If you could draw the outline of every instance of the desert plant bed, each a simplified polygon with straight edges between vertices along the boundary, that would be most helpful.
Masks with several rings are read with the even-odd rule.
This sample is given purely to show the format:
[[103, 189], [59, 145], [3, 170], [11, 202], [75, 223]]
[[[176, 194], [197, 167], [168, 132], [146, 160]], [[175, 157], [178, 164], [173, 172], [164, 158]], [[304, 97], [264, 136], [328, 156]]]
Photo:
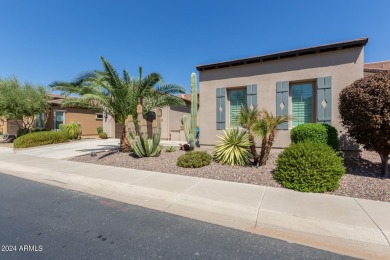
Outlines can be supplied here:
[[[160, 157], [136, 158], [126, 153], [117, 153], [116, 151], [99, 153], [95, 158], [88, 155], [80, 156], [72, 158], [69, 160], [81, 162], [144, 170], [156, 171], [165, 173], [182, 175], [219, 180], [268, 186], [281, 188], [281, 185], [274, 180], [273, 173], [277, 157], [281, 150], [272, 150], [266, 165], [258, 168], [249, 166], [247, 167], [222, 165], [213, 161], [210, 165], [199, 168], [182, 168], [175, 165], [179, 156], [185, 153], [185, 151], [167, 152], [163, 148]], [[340, 186], [335, 192], [326, 192], [330, 194], [382, 201], [390, 202], [390, 178], [385, 179], [380, 177], [381, 171], [380, 157], [375, 152], [363, 151], [359, 156], [356, 154], [345, 154], [345, 164], [348, 172], [343, 176], [340, 182]], [[199, 151], [205, 151], [212, 155], [213, 147], [202, 147]]]

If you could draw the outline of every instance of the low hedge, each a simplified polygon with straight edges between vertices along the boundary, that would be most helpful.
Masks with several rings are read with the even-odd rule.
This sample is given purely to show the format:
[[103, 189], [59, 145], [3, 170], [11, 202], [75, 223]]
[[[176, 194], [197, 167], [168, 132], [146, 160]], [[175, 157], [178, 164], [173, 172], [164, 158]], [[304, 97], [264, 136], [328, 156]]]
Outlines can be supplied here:
[[290, 134], [291, 142], [294, 143], [309, 141], [326, 144], [330, 146], [335, 150], [339, 149], [338, 148], [338, 135], [337, 131], [334, 127], [327, 124], [315, 123], [307, 123], [296, 126], [292, 129]]
[[180, 156], [177, 162], [177, 166], [187, 168], [199, 168], [210, 164], [212, 159], [211, 155], [204, 151], [190, 151], [185, 154]]
[[306, 141], [291, 145], [284, 150], [279, 156], [276, 163], [276, 168], [274, 174], [274, 178], [285, 187], [287, 188], [305, 192], [323, 192], [336, 190], [339, 186], [339, 182], [346, 169], [343, 163], [343, 158], [337, 155], [335, 151], [328, 145], [314, 142]]
[[26, 134], [14, 140], [13, 147], [16, 148], [25, 148], [38, 146], [50, 144], [63, 143], [69, 141], [68, 137], [65, 133], [61, 132], [47, 131], [43, 131], [41, 132], [37, 132]]

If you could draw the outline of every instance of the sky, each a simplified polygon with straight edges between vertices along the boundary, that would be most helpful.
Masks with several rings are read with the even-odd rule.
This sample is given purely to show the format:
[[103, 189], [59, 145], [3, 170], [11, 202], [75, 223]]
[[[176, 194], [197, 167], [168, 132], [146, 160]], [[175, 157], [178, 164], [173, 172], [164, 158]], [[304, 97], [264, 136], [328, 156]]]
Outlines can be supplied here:
[[184, 86], [189, 91], [191, 73], [196, 71], [198, 65], [267, 54], [277, 52], [367, 37], [369, 41], [365, 49], [365, 63], [390, 59], [390, 23], [389, 19], [390, 1], [386, 0], [243, 0], [239, 1], [221, 0], [105, 0], [0, 0], [0, 78], [15, 76], [22, 82], [28, 82], [45, 86], [54, 81], [71, 81], [83, 72], [102, 68], [100, 56], [108, 60], [119, 72], [125, 69], [133, 76], [137, 78], [139, 65], [143, 67], [144, 74], [155, 72], [162, 74], [165, 83], [175, 83]]

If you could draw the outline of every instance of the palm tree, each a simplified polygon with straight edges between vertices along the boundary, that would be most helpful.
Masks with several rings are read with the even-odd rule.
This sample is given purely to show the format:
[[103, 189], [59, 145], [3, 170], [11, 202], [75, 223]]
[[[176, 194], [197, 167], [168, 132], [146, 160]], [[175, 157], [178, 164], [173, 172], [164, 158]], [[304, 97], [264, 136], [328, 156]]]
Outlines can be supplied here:
[[109, 62], [100, 56], [104, 70], [84, 73], [73, 82], [64, 82], [56, 81], [49, 85], [54, 89], [61, 91], [66, 95], [73, 94], [77, 94], [80, 98], [71, 97], [67, 97], [62, 104], [63, 106], [74, 107], [81, 107], [100, 110], [113, 117], [113, 119], [121, 125], [123, 130], [120, 141], [120, 152], [129, 152], [131, 149], [129, 141], [127, 137], [126, 121], [130, 114], [136, 119], [137, 111], [137, 106], [139, 99], [144, 107], [144, 112], [147, 113], [155, 108], [173, 105], [179, 106], [185, 104], [183, 100], [173, 95], [186, 92], [183, 87], [173, 84], [162, 85], [162, 76], [157, 73], [152, 73], [143, 78], [142, 75], [142, 67], [139, 68], [139, 76], [137, 79], [131, 78], [126, 70], [123, 71], [123, 77], [121, 78]]
[[247, 130], [248, 136], [249, 134], [249, 138], [250, 144], [251, 142], [250, 149], [251, 153], [254, 160], [254, 165], [258, 165], [258, 155], [256, 149], [256, 145], [254, 137], [253, 128], [254, 124], [256, 123], [259, 118], [259, 111], [256, 105], [253, 109], [248, 109], [248, 107], [246, 106], [242, 106], [239, 117], [240, 125]]
[[262, 137], [262, 141], [261, 150], [258, 160], [260, 166], [266, 165], [267, 160], [268, 160], [271, 149], [275, 139], [277, 126], [282, 123], [287, 122], [291, 117], [286, 115], [279, 116], [275, 116], [270, 112], [264, 109], [261, 113], [261, 117], [257, 120], [253, 126], [253, 131], [255, 135]]

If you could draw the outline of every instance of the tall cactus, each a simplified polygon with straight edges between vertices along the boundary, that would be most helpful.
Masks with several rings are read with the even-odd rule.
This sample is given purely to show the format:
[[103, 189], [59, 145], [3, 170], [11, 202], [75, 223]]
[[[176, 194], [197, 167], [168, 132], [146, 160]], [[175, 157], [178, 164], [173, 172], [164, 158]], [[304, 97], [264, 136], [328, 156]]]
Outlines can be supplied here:
[[195, 149], [195, 142], [197, 123], [197, 113], [198, 105], [197, 84], [197, 80], [196, 73], [192, 73], [191, 76], [191, 122], [188, 122], [188, 119], [186, 115], [183, 116], [183, 121], [185, 136], [191, 150]]
[[[147, 122], [143, 117], [142, 112], [142, 106], [139, 101], [137, 108], [137, 127], [134, 122], [132, 116], [129, 117], [129, 141], [134, 153], [140, 158], [145, 157], [151, 157], [158, 156], [161, 151], [160, 141], [161, 131], [161, 110], [158, 109], [156, 112], [156, 119], [152, 123], [152, 139], [148, 139]], [[137, 135], [137, 128], [138, 128], [139, 135]]]

